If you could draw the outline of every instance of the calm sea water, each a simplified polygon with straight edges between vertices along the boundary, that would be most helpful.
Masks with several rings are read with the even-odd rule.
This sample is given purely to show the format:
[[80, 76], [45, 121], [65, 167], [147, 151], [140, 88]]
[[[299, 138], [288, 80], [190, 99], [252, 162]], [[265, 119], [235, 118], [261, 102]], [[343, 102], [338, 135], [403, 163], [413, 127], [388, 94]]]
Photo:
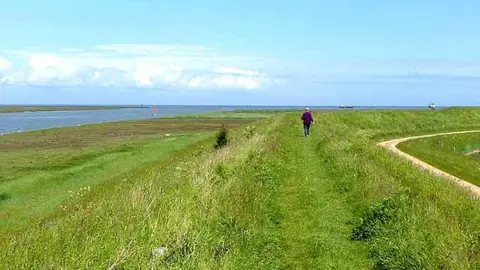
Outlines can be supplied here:
[[[128, 108], [130, 109], [107, 110], [77, 111], [62, 111], [40, 112], [10, 113], [0, 113], [0, 134], [52, 128], [107, 122], [126, 120], [133, 120], [154, 118], [152, 108]], [[255, 110], [287, 110], [294, 109], [303, 110], [303, 107], [287, 106], [275, 107], [247, 106], [158, 106], [158, 112], [156, 117], [176, 116], [181, 115], [208, 112], [230, 111], [242, 109]], [[356, 107], [356, 109], [426, 109], [422, 107]], [[310, 107], [314, 110], [333, 110], [338, 109], [337, 107]]]

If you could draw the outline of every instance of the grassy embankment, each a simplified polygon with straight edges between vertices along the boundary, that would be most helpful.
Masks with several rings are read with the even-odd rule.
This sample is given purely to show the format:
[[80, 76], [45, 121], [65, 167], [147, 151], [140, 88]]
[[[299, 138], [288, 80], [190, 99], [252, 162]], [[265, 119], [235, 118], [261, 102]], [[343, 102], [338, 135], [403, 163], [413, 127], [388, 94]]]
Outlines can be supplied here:
[[288, 113], [293, 111], [283, 110], [237, 110], [233, 111], [228, 111], [217, 113], [219, 112], [209, 112], [201, 113], [190, 115], [175, 116], [171, 117], [165, 117], [168, 119], [226, 119], [261, 119], [268, 115], [269, 116], [279, 114], [283, 114]]
[[134, 108], [138, 108], [141, 106], [135, 107], [131, 106], [125, 107], [127, 106], [0, 106], [0, 113], [15, 113], [24, 112], [47, 111], [59, 111], [92, 110], [112, 110], [117, 109]]
[[398, 145], [399, 149], [416, 157], [444, 171], [463, 179], [476, 185], [480, 186], [480, 160], [474, 155], [466, 155], [476, 150], [480, 150], [480, 133], [475, 133], [471, 134], [464, 134], [448, 135], [421, 139], [404, 142]]
[[252, 120], [219, 118], [199, 119], [159, 119], [140, 121], [128, 121], [63, 128], [4, 135], [0, 137], [0, 227], [10, 225], [15, 227], [20, 220], [28, 220], [33, 216], [41, 216], [56, 208], [69, 197], [68, 192], [77, 190], [81, 187], [94, 187], [144, 164], [166, 158], [173, 152], [206, 138], [223, 125], [236, 126], [246, 124]]
[[[442, 111], [383, 112], [341, 112], [316, 114], [317, 122], [309, 139], [302, 137], [297, 114], [278, 115], [258, 125], [256, 132], [243, 128], [232, 131], [230, 145], [221, 149], [214, 149], [212, 137], [170, 155], [169, 159], [156, 161], [78, 195], [57, 212], [25, 227], [20, 226], [5, 231], [0, 240], [0, 267], [21, 268], [42, 268], [125, 269], [149, 268], [254, 269], [371, 269], [375, 266], [379, 269], [465, 269], [479, 267], [480, 215], [478, 202], [451, 184], [410, 165], [400, 158], [375, 145], [378, 140], [417, 134], [480, 128], [480, 111], [455, 109]], [[151, 252], [160, 247], [167, 248], [161, 256]]]

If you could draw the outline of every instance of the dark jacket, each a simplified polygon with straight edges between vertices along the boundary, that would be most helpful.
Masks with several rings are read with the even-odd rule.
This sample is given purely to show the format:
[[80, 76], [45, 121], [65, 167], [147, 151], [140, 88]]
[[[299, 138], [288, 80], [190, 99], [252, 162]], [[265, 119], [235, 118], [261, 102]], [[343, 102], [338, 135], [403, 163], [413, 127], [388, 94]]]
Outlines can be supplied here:
[[304, 124], [311, 124], [314, 120], [312, 114], [310, 112], [306, 111], [307, 112], [304, 112], [301, 119], [302, 119]]

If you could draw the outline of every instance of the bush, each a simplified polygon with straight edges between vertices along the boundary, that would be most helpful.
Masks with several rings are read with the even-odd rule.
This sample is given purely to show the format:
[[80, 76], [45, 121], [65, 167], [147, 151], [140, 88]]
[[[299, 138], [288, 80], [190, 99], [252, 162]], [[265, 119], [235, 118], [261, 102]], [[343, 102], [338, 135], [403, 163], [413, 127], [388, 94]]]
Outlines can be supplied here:
[[215, 149], [217, 149], [225, 147], [229, 142], [228, 135], [228, 131], [226, 127], [224, 126], [223, 126], [216, 136], [216, 140]]

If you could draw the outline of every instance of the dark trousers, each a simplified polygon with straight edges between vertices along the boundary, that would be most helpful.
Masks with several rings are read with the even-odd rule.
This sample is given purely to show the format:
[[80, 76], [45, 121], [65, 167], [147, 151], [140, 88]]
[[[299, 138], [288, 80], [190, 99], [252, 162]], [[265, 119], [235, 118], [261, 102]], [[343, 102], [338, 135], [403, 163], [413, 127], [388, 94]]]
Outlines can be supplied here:
[[304, 123], [304, 136], [309, 136], [309, 132], [311, 123]]

